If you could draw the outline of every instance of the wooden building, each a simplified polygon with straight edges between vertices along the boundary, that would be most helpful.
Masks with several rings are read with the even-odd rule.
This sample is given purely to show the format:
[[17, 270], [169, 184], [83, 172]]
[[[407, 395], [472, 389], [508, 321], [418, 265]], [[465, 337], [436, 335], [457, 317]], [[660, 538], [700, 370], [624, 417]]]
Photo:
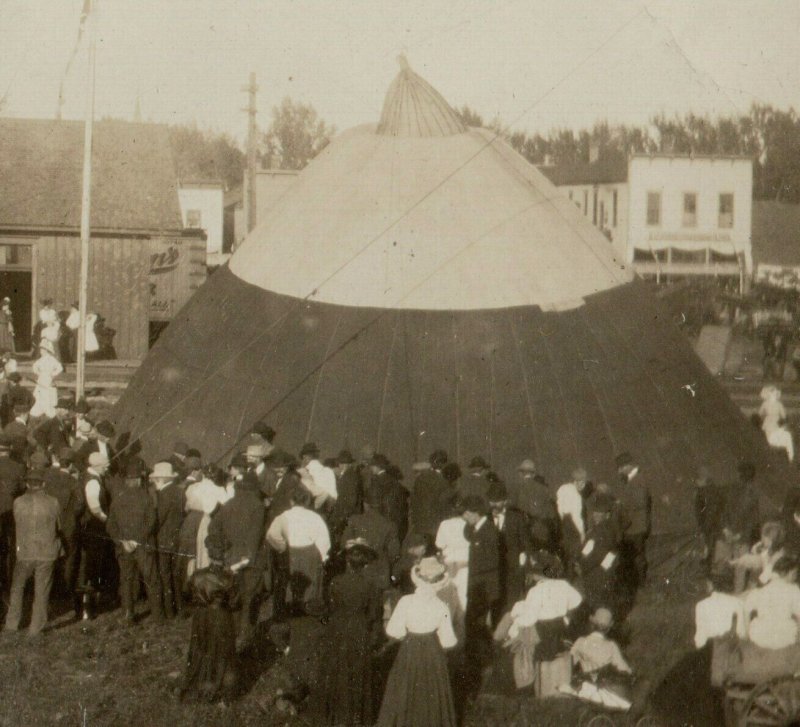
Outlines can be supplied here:
[[[183, 229], [177, 183], [166, 126], [116, 121], [97, 122], [94, 129], [88, 310], [104, 317], [106, 325], [116, 331], [113, 343], [119, 359], [139, 359], [147, 352], [149, 341], [173, 316], [205, 279], [205, 242], [203, 230]], [[78, 298], [79, 279], [83, 122], [74, 121], [15, 119], [0, 119], [0, 297], [11, 297], [18, 351], [31, 348], [31, 334], [41, 299], [52, 298], [57, 311], [67, 310]]]

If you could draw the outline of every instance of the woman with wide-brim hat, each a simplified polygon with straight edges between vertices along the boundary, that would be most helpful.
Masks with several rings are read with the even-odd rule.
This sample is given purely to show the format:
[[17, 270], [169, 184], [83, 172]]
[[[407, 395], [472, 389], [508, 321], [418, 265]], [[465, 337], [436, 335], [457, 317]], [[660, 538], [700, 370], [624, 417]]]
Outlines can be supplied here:
[[416, 587], [415, 592], [400, 599], [386, 627], [387, 636], [402, 642], [388, 679], [377, 723], [379, 727], [448, 727], [456, 725], [456, 714], [454, 706], [445, 650], [454, 647], [457, 641], [453, 630], [449, 608], [439, 599], [438, 592], [449, 583], [446, 568], [436, 557], [425, 558], [411, 569], [411, 578]]

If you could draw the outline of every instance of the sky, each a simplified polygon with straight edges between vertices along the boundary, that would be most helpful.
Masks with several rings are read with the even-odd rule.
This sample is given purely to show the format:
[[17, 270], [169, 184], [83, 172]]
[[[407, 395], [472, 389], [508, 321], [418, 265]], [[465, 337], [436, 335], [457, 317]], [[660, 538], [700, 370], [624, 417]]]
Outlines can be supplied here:
[[[544, 133], [556, 127], [584, 128], [599, 120], [645, 125], [654, 113], [706, 113], [714, 116], [745, 113], [753, 101], [800, 109], [800, 0], [791, 0], [459, 0], [96, 0], [97, 63], [96, 76], [96, 115], [132, 119], [137, 97], [145, 121], [194, 124], [243, 139], [247, 129], [245, 85], [252, 70], [257, 75], [259, 125], [267, 127], [271, 109], [287, 96], [313, 105], [323, 119], [341, 129], [378, 120], [386, 89], [398, 70], [397, 55], [405, 53], [412, 68], [434, 85], [453, 106], [469, 105], [488, 121], [496, 117], [514, 129]], [[56, 114], [59, 85], [76, 41], [82, 0], [0, 0], [0, 98], [5, 98], [2, 115], [51, 119]], [[87, 43], [84, 37], [65, 82], [64, 118], [84, 118], [87, 90]]]

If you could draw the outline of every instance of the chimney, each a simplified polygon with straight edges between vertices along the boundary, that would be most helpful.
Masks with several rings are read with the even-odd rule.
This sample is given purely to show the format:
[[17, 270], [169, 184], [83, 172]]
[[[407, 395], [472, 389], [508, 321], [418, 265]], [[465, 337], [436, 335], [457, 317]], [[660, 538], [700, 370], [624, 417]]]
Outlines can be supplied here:
[[595, 142], [591, 142], [589, 148], [589, 163], [594, 163], [599, 161], [600, 151], [600, 147], [599, 143]]

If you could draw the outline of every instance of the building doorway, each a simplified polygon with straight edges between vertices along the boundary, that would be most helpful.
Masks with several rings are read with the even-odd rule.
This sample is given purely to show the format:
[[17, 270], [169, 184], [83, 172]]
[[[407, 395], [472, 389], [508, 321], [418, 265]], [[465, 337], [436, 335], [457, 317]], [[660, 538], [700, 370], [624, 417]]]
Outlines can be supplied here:
[[16, 270], [0, 269], [0, 298], [10, 297], [14, 329], [15, 352], [27, 352], [31, 350], [32, 342], [31, 338], [32, 330], [31, 324], [33, 311], [32, 300], [32, 270]]

